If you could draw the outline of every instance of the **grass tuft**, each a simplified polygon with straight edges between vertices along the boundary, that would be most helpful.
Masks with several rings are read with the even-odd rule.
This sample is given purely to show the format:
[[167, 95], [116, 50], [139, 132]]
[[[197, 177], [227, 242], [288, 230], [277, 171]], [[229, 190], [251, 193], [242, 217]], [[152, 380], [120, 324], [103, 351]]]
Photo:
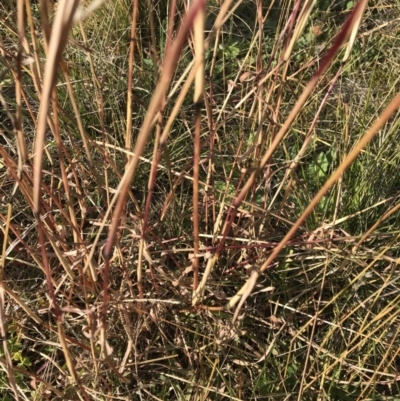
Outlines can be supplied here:
[[395, 1], [217, 1], [70, 1], [22, 0], [0, 4], [0, 209], [2, 250], [0, 268], [0, 330], [2, 335], [0, 389], [3, 399], [134, 400], [398, 400], [400, 372], [399, 311], [399, 145], [400, 8]]

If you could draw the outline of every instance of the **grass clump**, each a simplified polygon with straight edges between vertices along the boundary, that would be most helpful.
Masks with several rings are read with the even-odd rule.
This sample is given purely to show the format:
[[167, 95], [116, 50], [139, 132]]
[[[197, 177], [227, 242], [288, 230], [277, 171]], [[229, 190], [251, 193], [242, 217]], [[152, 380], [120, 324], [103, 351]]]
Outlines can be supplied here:
[[399, 208], [398, 174], [399, 140], [399, 5], [385, 0], [351, 2], [193, 1], [190, 7], [184, 2], [94, 1], [27, 1], [0, 4], [1, 178], [2, 259], [0, 273], [0, 325], [2, 340], [0, 384], [3, 399], [59, 399], [296, 400], [397, 400], [399, 372], [398, 308]]

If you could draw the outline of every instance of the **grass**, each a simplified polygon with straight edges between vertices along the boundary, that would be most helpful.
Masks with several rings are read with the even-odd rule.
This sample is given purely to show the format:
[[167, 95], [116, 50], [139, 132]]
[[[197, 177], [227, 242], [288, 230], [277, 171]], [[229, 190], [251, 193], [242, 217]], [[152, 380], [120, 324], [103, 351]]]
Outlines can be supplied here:
[[[81, 3], [91, 11], [82, 13], [77, 1], [42, 2], [12, 1], [0, 5], [1, 179], [2, 262], [0, 272], [0, 326], [2, 337], [0, 399], [137, 400], [261, 400], [398, 400], [399, 388], [399, 203], [399, 53], [400, 7], [395, 1], [383, 0], [352, 2], [316, 1], [308, 14], [305, 2], [209, 1], [203, 15], [204, 0], [194, 1], [190, 10], [184, 2], [120, 1]], [[354, 42], [348, 39], [352, 32], [357, 32]], [[352, 52], [345, 57], [347, 43]], [[61, 9], [65, 19], [56, 18]]]

